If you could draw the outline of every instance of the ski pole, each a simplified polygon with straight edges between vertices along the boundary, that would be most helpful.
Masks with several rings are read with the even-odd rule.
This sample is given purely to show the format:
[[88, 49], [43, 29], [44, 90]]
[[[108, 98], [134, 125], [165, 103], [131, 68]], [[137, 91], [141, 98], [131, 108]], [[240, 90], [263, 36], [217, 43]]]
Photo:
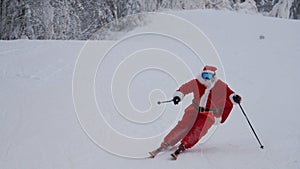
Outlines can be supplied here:
[[256, 133], [249, 120], [247, 116], [240, 103], [239, 102], [239, 106], [248, 123], [252, 130], [257, 140], [260, 145], [260, 148], [263, 149], [264, 147], [260, 141]]
[[172, 100], [160, 101], [157, 102], [157, 104], [168, 103], [173, 101], [173, 98]]

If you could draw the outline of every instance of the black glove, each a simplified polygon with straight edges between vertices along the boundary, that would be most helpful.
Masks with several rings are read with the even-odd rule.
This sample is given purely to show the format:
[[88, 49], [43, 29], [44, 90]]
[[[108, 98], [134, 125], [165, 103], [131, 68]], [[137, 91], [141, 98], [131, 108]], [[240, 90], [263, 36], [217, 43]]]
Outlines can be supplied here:
[[233, 97], [233, 101], [239, 104], [241, 103], [241, 99], [243, 99], [238, 95], [234, 95]]
[[173, 99], [174, 104], [177, 105], [181, 100], [179, 96], [175, 96]]

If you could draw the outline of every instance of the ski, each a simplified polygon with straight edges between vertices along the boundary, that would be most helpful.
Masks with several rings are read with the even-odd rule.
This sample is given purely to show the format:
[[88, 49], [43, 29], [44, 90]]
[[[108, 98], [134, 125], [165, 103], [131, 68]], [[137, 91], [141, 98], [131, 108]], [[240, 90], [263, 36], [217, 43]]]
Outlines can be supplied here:
[[174, 152], [173, 154], [171, 154], [173, 160], [177, 160], [177, 156]]
[[167, 150], [167, 149], [169, 146], [169, 144], [165, 142], [163, 142], [160, 147], [150, 152], [149, 151], [150, 157], [151, 158], [155, 158], [155, 156], [159, 153], [163, 152], [163, 151]]

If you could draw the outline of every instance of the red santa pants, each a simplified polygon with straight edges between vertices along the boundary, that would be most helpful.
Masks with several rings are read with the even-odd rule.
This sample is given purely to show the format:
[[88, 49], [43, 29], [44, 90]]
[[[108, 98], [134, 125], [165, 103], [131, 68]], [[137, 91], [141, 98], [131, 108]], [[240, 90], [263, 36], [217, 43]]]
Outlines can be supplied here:
[[198, 113], [197, 119], [194, 124], [193, 126], [186, 136], [182, 139], [181, 143], [187, 148], [191, 148], [192, 147], [204, 136], [205, 136], [208, 131], [214, 123], [215, 121], [213, 117], [209, 117], [211, 116], [211, 114], [205, 113]]
[[191, 105], [185, 109], [185, 112], [182, 118], [178, 123], [168, 134], [164, 139], [164, 142], [168, 143], [169, 145], [173, 146], [176, 144], [186, 136], [193, 126], [197, 119], [198, 113], [198, 111]]
[[214, 124], [214, 118], [209, 116], [211, 115], [207, 113], [198, 113], [198, 111], [194, 108], [195, 107], [191, 105], [185, 109], [185, 112], [183, 117], [182, 120], [178, 122], [178, 123], [169, 133], [164, 139], [164, 142], [168, 143], [169, 145], [173, 146], [181, 140], [182, 140], [182, 143], [187, 147], [185, 148], [190, 148], [196, 144], [207, 132], [210, 127]]

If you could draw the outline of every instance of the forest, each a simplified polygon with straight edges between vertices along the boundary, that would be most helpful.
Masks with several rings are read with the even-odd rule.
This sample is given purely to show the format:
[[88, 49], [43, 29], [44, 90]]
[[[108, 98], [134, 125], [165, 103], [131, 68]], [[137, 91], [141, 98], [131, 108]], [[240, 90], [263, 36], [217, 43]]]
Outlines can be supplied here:
[[[300, 0], [121, 0], [123, 1], [115, 0], [43, 0], [39, 1], [33, 0], [1, 0], [0, 3], [0, 39], [4, 40], [25, 39], [46, 39], [69, 40], [106, 39], [107, 32], [112, 31], [127, 31], [139, 25], [143, 24], [143, 12], [151, 12], [162, 11], [168, 9], [182, 10], [193, 9], [205, 9], [228, 10], [251, 14], [260, 13], [266, 16], [290, 19], [300, 19]], [[126, 16], [134, 16], [132, 17], [127, 17], [123, 19]]]

